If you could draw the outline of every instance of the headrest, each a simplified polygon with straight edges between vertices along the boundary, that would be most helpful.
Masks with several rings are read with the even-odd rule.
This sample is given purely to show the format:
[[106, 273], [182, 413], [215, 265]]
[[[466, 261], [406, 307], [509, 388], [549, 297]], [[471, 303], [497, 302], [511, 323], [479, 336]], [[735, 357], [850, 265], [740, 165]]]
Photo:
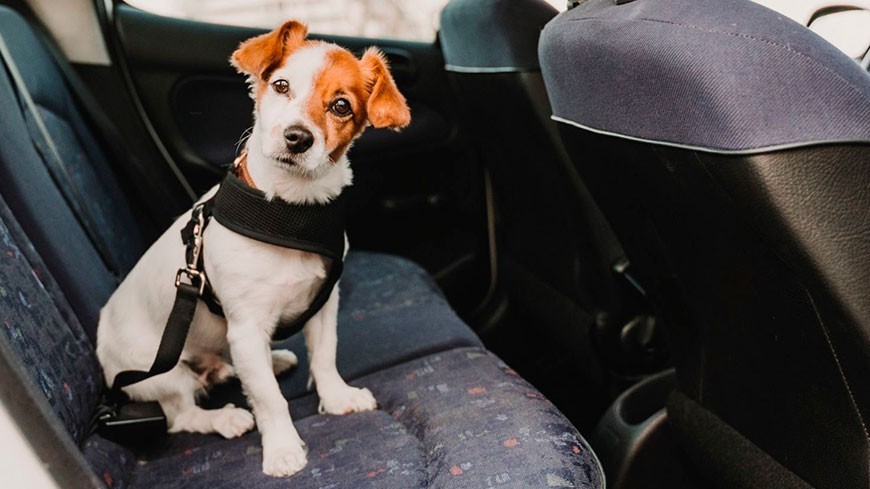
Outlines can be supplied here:
[[870, 142], [870, 74], [815, 33], [778, 13], [747, 0], [639, 0], [618, 6], [614, 0], [589, 0], [549, 22], [542, 34], [539, 50], [542, 70], [554, 112], [554, 119], [593, 131], [644, 141], [721, 153], [750, 153], [822, 143], [847, 142]]
[[440, 37], [447, 70], [463, 72], [502, 72], [537, 71], [539, 67], [537, 52], [538, 39], [544, 25], [557, 14], [557, 10], [543, 0], [452, 0], [441, 12]]

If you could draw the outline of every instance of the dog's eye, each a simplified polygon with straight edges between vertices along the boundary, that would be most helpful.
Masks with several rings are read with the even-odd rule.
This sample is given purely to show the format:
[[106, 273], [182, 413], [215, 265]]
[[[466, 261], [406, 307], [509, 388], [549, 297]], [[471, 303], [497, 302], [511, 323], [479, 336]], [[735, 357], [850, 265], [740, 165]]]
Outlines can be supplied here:
[[274, 89], [278, 93], [282, 94], [286, 94], [289, 90], [289, 84], [287, 80], [279, 79], [271, 83]]
[[352, 114], [352, 108], [350, 102], [346, 99], [340, 98], [335, 100], [330, 107], [330, 111], [331, 111], [339, 117], [343, 117]]

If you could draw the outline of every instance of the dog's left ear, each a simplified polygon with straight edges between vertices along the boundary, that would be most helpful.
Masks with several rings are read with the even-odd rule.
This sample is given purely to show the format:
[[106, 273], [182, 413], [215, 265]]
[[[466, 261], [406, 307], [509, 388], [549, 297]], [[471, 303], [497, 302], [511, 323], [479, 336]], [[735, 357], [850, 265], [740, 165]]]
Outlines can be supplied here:
[[265, 81], [274, 69], [278, 68], [288, 54], [302, 46], [307, 34], [307, 25], [291, 20], [270, 32], [250, 39], [241, 43], [238, 49], [231, 55], [231, 64], [241, 73], [251, 75]]
[[410, 123], [411, 115], [405, 98], [399, 91], [390, 73], [387, 62], [382, 52], [376, 48], [372, 47], [367, 50], [361, 58], [361, 62], [367, 75], [367, 86], [370, 92], [366, 105], [366, 111], [368, 115], [368, 121], [376, 128], [389, 128], [397, 130], [405, 127]]

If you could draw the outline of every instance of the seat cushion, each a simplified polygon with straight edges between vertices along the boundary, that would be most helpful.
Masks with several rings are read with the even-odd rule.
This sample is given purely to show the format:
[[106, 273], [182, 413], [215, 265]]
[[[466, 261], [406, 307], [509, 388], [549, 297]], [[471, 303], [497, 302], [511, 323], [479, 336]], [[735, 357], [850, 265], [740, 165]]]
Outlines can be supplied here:
[[[358, 379], [355, 383], [371, 388], [380, 405], [377, 411], [340, 416], [316, 415], [316, 396], [310, 395], [289, 403], [298, 431], [309, 446], [308, 465], [289, 480], [262, 475], [260, 436], [255, 432], [233, 440], [224, 440], [215, 435], [175, 434], [164, 448], [139, 455], [135, 465], [129, 454], [116, 450], [115, 461], [100, 460], [103, 480], [126, 478], [123, 474], [113, 477], [106, 467], [132, 471], [130, 487], [192, 488], [285, 487], [291, 482], [293, 488], [476, 488], [489, 487], [510, 488], [555, 487], [604, 488], [604, 478], [596, 457], [584, 439], [554, 405], [495, 356], [479, 347], [453, 349], [413, 360]], [[105, 460], [111, 451], [104, 448], [98, 451]]]
[[[352, 379], [411, 359], [457, 347], [482, 345], [477, 337], [454, 312], [428, 273], [414, 262], [397, 256], [370, 252], [351, 252], [347, 256], [344, 274], [340, 283], [340, 305], [338, 323], [338, 347], [337, 362], [339, 371], [345, 379]], [[296, 353], [300, 361], [299, 366], [281, 378], [281, 387], [286, 398], [291, 399], [305, 394], [309, 373], [306, 347], [301, 333], [273, 346], [277, 349], [288, 349]], [[215, 388], [202, 404], [208, 407], [219, 407], [229, 402], [239, 405], [248, 405], [236, 381]]]

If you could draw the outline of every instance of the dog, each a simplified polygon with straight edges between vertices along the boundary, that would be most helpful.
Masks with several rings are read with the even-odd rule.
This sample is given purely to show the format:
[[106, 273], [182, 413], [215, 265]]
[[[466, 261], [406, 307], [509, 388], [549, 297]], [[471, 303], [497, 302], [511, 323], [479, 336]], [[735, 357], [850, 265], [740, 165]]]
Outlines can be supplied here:
[[[212, 313], [200, 300], [179, 363], [170, 371], [124, 388], [124, 392], [135, 401], [158, 401], [166, 415], [169, 432], [218, 433], [227, 438], [238, 437], [257, 426], [262, 436], [264, 474], [288, 477], [306, 466], [306, 447], [297, 432], [275, 376], [297, 365], [296, 355], [286, 350], [270, 351], [271, 338], [277, 324], [299, 316], [308, 307], [326, 276], [326, 261], [321, 255], [271, 245], [237, 234], [213, 220], [204, 232], [205, 271], [223, 308], [224, 317]], [[254, 105], [254, 125], [246, 144], [240, 171], [245, 181], [265, 193], [267, 199], [281, 199], [290, 203], [327, 203], [353, 182], [346, 151], [367, 126], [399, 130], [410, 123], [410, 109], [394, 81], [383, 53], [371, 47], [359, 58], [336, 44], [307, 39], [307, 26], [290, 20], [273, 31], [243, 42], [231, 56], [231, 64], [247, 78]], [[183, 215], [148, 249], [101, 310], [97, 336], [97, 353], [109, 386], [119, 372], [130, 369], [149, 370], [173, 304], [175, 272], [185, 264], [185, 249], [178, 237], [187, 220]], [[310, 361], [309, 385], [315, 384], [322, 413], [343, 414], [376, 409], [376, 402], [370, 390], [347, 385], [336, 368], [338, 284], [322, 308], [306, 323], [303, 330]], [[229, 404], [220, 409], [204, 410], [195, 401], [210, 385], [238, 376], [253, 412]], [[201, 199], [206, 200], [218, 191], [215, 186]]]

